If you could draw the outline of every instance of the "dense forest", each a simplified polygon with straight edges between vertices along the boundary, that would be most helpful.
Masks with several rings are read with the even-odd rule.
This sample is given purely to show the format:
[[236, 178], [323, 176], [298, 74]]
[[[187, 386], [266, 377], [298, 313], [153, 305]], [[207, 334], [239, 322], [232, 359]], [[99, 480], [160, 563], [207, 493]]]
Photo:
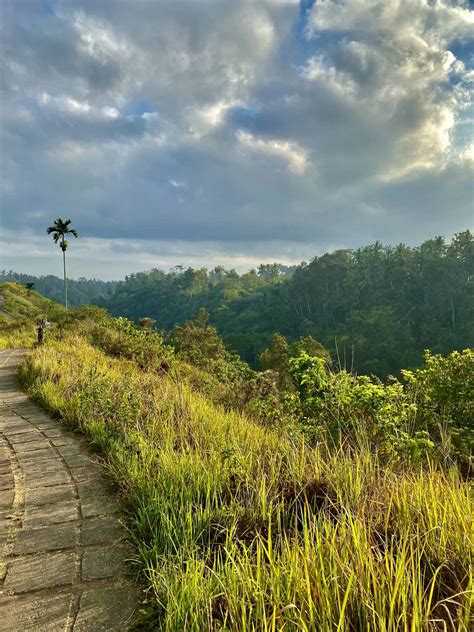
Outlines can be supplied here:
[[[117, 284], [115, 281], [104, 281], [97, 279], [88, 279], [81, 276], [78, 280], [68, 279], [68, 298], [70, 306], [77, 306], [90, 303], [95, 303], [99, 300], [111, 296]], [[36, 290], [52, 300], [59, 302], [63, 302], [64, 283], [63, 279], [53, 275], [36, 276], [32, 275], [19, 273], [12, 271], [0, 270], [0, 282], [16, 282]]]
[[302, 336], [311, 336], [321, 342], [340, 365], [383, 377], [397, 372], [403, 367], [420, 366], [425, 348], [441, 354], [469, 346], [474, 338], [474, 313], [473, 290], [474, 268], [474, 240], [470, 230], [456, 235], [449, 244], [440, 236], [412, 248], [402, 244], [392, 247], [378, 243], [355, 250], [340, 250], [314, 258], [310, 263], [303, 263], [294, 269], [285, 269], [277, 264], [265, 265], [241, 275], [221, 267], [211, 270], [190, 268], [167, 273], [157, 270], [131, 275], [117, 285], [111, 297], [97, 302], [115, 315], [137, 320], [145, 316], [155, 319], [159, 328], [167, 329], [194, 317], [204, 307], [228, 346], [255, 367], [261, 353], [269, 344], [273, 333], [278, 332], [292, 342]]

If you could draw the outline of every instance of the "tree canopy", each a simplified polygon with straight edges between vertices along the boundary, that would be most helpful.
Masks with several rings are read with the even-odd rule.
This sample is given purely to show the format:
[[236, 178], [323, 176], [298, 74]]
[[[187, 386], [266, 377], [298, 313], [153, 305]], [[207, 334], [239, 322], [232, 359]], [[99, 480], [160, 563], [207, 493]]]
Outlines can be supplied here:
[[112, 296], [100, 302], [113, 313], [136, 320], [145, 314], [156, 320], [158, 327], [168, 329], [195, 317], [201, 308], [208, 310], [210, 323], [215, 325], [229, 347], [254, 366], [259, 366], [259, 356], [271, 343], [272, 334], [280, 333], [291, 343], [305, 336], [311, 336], [325, 347], [339, 366], [384, 377], [405, 367], [421, 365], [424, 349], [443, 354], [469, 346], [474, 337], [474, 311], [473, 290], [474, 268], [474, 242], [470, 230], [457, 234], [449, 244], [440, 236], [412, 248], [402, 244], [392, 247], [377, 243], [352, 251], [340, 250], [317, 257], [292, 269], [268, 265], [241, 275], [221, 267], [211, 271], [191, 268], [165, 273], [159, 270], [131, 275], [117, 285]]

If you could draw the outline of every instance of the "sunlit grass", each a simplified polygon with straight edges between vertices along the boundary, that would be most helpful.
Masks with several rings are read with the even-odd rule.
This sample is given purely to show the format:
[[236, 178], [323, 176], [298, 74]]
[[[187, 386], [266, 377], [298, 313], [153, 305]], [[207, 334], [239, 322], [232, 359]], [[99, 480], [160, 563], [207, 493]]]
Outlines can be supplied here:
[[430, 630], [468, 631], [472, 596], [471, 543], [472, 509], [468, 486], [453, 467], [444, 471], [436, 463], [410, 468], [386, 462], [362, 447], [358, 452], [330, 451], [323, 445], [313, 449], [262, 427], [240, 414], [224, 412], [181, 381], [176, 375], [139, 370], [134, 362], [107, 357], [82, 339], [68, 335], [61, 343], [53, 342], [32, 352], [21, 369], [21, 378], [31, 394], [67, 422], [82, 429], [106, 457], [110, 472], [120, 484], [129, 506], [129, 521], [139, 554], [141, 571], [148, 587], [149, 627], [155, 630], [318, 631], [369, 630], [387, 632]]
[[0, 349], [15, 348], [30, 348], [37, 342], [36, 325], [37, 321], [41, 319], [51, 319], [65, 312], [65, 308], [34, 291], [28, 289], [19, 284], [10, 282], [2, 282], [0, 286], [0, 293], [3, 297], [4, 304], [0, 313]]
[[29, 348], [33, 346], [36, 341], [36, 337], [34, 332], [31, 327], [21, 330], [21, 329], [9, 334], [4, 335], [0, 335], [0, 350], [15, 348]]

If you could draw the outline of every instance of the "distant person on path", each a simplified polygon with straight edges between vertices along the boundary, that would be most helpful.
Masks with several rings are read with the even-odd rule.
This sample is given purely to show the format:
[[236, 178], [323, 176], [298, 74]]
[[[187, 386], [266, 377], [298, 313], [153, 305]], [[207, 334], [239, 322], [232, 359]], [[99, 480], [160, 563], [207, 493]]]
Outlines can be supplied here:
[[42, 344], [43, 343], [44, 329], [42, 323], [40, 323], [36, 331], [37, 331], [37, 337], [38, 345]]
[[44, 318], [43, 318], [39, 321], [37, 321], [38, 328], [41, 328], [43, 331], [43, 336], [45, 331], [49, 331], [51, 328], [51, 322]]

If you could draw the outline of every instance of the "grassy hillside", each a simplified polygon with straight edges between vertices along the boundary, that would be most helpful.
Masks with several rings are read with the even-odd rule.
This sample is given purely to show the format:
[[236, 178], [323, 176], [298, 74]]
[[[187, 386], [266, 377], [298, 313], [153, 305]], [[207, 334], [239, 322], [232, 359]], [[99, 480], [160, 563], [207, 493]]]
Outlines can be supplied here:
[[[70, 306], [79, 306], [85, 304], [95, 303], [100, 300], [106, 300], [112, 295], [117, 283], [113, 281], [102, 281], [98, 279], [92, 279], [80, 278], [78, 279], [68, 279], [68, 302]], [[0, 282], [13, 282], [24, 285], [28, 284], [32, 284], [35, 290], [39, 292], [43, 295], [55, 301], [62, 302], [64, 298], [64, 289], [63, 278], [53, 275], [47, 275], [37, 276], [10, 271], [2, 270], [0, 273]]]
[[[138, 329], [123, 319], [113, 319], [94, 307], [58, 313], [56, 328], [48, 340], [25, 359], [20, 376], [27, 391], [53, 413], [87, 434], [92, 444], [102, 451], [128, 505], [128, 519], [137, 547], [137, 567], [148, 591], [143, 623], [144, 629], [170, 631], [370, 630], [383, 632], [447, 630], [467, 631], [472, 599], [471, 549], [469, 537], [472, 511], [468, 485], [451, 455], [447, 435], [417, 435], [414, 412], [421, 415], [419, 400], [408, 400], [402, 385], [387, 385], [358, 381], [344, 373], [332, 374], [322, 361], [303, 354], [290, 365], [297, 384], [284, 392], [270, 389], [269, 374], [256, 374], [239, 364], [218, 345], [214, 331], [198, 323], [180, 331], [180, 345], [170, 348], [156, 332]], [[471, 354], [443, 364], [445, 372], [470, 370]], [[453, 407], [445, 390], [443, 414], [464, 417], [468, 408]], [[438, 396], [426, 366], [425, 389], [431, 388], [430, 407]], [[473, 383], [471, 374], [461, 373], [462, 389]], [[238, 392], [249, 390], [254, 397], [238, 398]], [[335, 440], [334, 419], [341, 421]], [[456, 397], [463, 403], [469, 391]]]
[[5, 300], [3, 309], [0, 313], [0, 349], [12, 347], [31, 347], [36, 341], [35, 325], [39, 319], [57, 320], [65, 311], [64, 307], [46, 298], [37, 292], [28, 289], [16, 283], [5, 282], [0, 284], [0, 293]]

